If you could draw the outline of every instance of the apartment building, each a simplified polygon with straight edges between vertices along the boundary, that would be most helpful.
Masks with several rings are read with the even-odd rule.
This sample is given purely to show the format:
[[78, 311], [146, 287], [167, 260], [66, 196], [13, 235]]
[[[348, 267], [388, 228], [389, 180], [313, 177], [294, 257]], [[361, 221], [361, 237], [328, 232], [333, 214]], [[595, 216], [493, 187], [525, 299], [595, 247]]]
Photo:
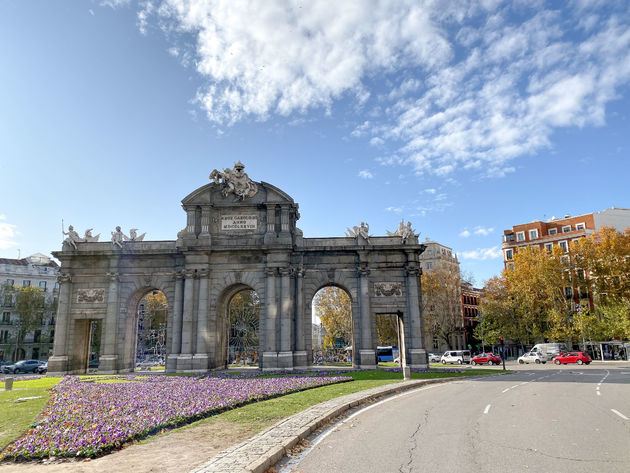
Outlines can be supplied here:
[[[44, 318], [40, 327], [26, 334], [24, 341], [18, 346], [16, 338], [19, 321], [19, 316], [15, 311], [15, 298], [10, 294], [3, 292], [3, 296], [0, 300], [0, 361], [10, 361], [22, 359], [37, 359], [46, 360], [53, 347], [54, 327], [54, 314], [48, 314]], [[55, 261], [45, 255], [38, 253], [25, 258], [17, 259], [0, 258], [0, 285], [10, 285], [16, 287], [25, 287], [32, 286], [39, 287], [50, 301], [57, 297], [59, 285], [56, 279], [60, 268]]]
[[471, 284], [467, 282], [461, 282], [462, 313], [466, 346], [477, 351], [482, 350], [483, 341], [475, 338], [473, 333], [474, 329], [478, 322], [479, 309], [479, 305], [481, 297], [481, 289], [476, 288]]
[[[424, 273], [428, 273], [439, 268], [445, 268], [454, 275], [452, 282], [454, 286], [450, 292], [453, 299], [452, 303], [442, 304], [445, 307], [434, 307], [435, 310], [457, 311], [457, 313], [449, 314], [448, 318], [453, 318], [457, 317], [461, 322], [458, 332], [451, 337], [451, 344], [450, 349], [466, 349], [464, 327], [463, 320], [461, 320], [461, 294], [460, 271], [459, 262], [456, 255], [451, 248], [431, 240], [427, 238], [423, 243], [426, 247], [425, 251], [420, 255], [420, 265]], [[430, 328], [425, 325], [425, 346], [428, 352], [442, 352], [450, 348], [446, 344], [431, 332]], [[432, 310], [432, 304], [427, 307], [423, 301], [425, 313], [425, 319], [428, 311]]]
[[630, 209], [613, 207], [604, 211], [576, 216], [566, 215], [562, 218], [553, 217], [545, 222], [537, 220], [528, 223], [516, 225], [504, 231], [502, 248], [505, 268], [509, 267], [513, 258], [515, 248], [527, 246], [535, 246], [550, 249], [556, 244], [568, 253], [570, 242], [598, 231], [603, 227], [612, 227], [621, 232], [630, 227]]

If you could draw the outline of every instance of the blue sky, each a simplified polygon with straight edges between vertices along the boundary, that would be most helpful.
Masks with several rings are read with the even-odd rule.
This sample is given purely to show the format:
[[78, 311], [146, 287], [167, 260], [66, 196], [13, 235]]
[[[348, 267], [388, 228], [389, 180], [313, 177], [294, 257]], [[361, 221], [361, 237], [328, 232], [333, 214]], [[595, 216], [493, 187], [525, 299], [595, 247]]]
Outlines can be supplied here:
[[106, 242], [115, 226], [147, 232], [147, 239], [173, 240], [186, 221], [179, 201], [208, 180], [209, 172], [243, 162], [251, 179], [269, 182], [288, 192], [300, 205], [300, 226], [306, 237], [343, 236], [345, 229], [366, 220], [373, 235], [383, 235], [405, 218], [425, 237], [453, 247], [463, 270], [473, 274], [478, 286], [502, 269], [500, 249], [502, 231], [517, 223], [629, 206], [630, 10], [626, 1], [535, 2], [295, 1], [236, 2], [232, 1], [4, 1], [0, 5], [0, 257], [14, 258], [61, 249], [61, 220], [82, 232], [89, 227]]

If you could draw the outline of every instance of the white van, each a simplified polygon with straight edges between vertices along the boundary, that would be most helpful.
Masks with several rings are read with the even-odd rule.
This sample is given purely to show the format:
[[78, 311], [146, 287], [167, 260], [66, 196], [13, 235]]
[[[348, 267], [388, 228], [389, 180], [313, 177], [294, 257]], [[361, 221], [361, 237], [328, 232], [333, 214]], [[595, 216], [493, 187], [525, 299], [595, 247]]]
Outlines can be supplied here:
[[442, 356], [440, 360], [442, 364], [450, 363], [455, 364], [455, 363], [459, 364], [466, 363], [466, 364], [470, 363], [471, 355], [470, 350], [451, 350], [445, 352]]
[[544, 361], [550, 361], [561, 353], [568, 351], [568, 349], [565, 343], [540, 343], [542, 344], [537, 344], [529, 351], [533, 352], [537, 352], [541, 354]]

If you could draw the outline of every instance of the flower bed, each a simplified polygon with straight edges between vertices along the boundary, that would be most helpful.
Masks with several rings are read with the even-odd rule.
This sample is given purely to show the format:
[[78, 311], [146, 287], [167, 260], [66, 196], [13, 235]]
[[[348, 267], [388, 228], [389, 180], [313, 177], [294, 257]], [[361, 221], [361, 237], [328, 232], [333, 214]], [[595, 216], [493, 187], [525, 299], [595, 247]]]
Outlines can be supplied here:
[[290, 377], [247, 379], [200, 378], [159, 376], [138, 379], [131, 377], [123, 378], [133, 382], [113, 383], [101, 383], [90, 381], [80, 381], [78, 377], [68, 376], [53, 388], [53, 401], [42, 421], [4, 451], [4, 456], [18, 460], [58, 456], [93, 457], [121, 447], [127, 441], [154, 433], [164, 428], [177, 426], [228, 409], [247, 403], [314, 387], [352, 380], [348, 377]]

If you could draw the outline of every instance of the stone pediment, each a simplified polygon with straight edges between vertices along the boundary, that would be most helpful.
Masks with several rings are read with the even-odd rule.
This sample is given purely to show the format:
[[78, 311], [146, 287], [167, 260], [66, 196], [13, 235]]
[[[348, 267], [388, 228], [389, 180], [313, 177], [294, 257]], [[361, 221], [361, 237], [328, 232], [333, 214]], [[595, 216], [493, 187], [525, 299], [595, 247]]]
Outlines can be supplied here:
[[210, 183], [197, 189], [191, 193], [182, 200], [182, 206], [185, 208], [191, 206], [218, 206], [216, 207], [234, 206], [238, 207], [271, 203], [282, 204], [280, 203], [294, 204], [294, 200], [285, 192], [269, 183], [252, 181], [258, 186], [258, 192], [253, 196], [248, 198], [242, 199], [237, 196], [232, 194], [224, 195], [222, 184]]

